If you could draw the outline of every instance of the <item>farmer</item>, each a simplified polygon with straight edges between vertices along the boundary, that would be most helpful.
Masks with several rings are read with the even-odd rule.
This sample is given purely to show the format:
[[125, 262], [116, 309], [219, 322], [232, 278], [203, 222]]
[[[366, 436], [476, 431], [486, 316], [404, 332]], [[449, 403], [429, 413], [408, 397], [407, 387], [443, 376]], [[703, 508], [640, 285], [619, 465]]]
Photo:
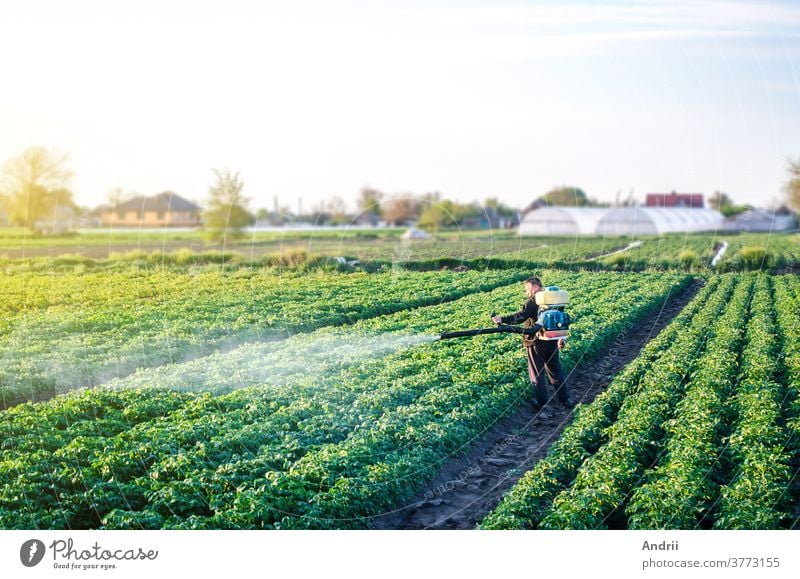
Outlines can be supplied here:
[[[545, 369], [550, 382], [553, 386], [561, 404], [566, 408], [571, 408], [575, 405], [570, 399], [565, 376], [560, 363], [559, 352], [566, 344], [565, 340], [543, 340], [536, 337], [523, 334], [523, 345], [526, 351], [529, 374], [536, 396], [533, 408], [538, 411], [542, 409], [548, 401], [547, 390], [544, 380]], [[525, 292], [527, 297], [520, 311], [507, 316], [493, 316], [492, 320], [497, 324], [516, 324], [523, 323], [524, 328], [542, 328], [536, 322], [539, 311], [534, 297], [542, 288], [542, 283], [538, 277], [531, 277], [524, 281]]]

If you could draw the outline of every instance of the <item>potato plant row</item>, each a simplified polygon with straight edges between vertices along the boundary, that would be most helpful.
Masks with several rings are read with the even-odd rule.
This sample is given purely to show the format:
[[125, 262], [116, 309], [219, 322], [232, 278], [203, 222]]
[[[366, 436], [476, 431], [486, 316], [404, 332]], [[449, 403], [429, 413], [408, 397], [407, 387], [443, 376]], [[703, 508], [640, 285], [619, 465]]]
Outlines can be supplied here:
[[769, 276], [761, 275], [759, 279], [747, 326], [747, 345], [742, 353], [741, 368], [735, 395], [730, 401], [731, 413], [735, 417], [735, 427], [728, 441], [731, 466], [730, 481], [720, 489], [719, 515], [714, 524], [715, 529], [774, 529], [779, 527], [790, 506], [786, 490], [791, 477], [786, 433], [782, 425], [782, 405], [786, 391], [780, 381], [780, 346], [779, 333], [775, 321], [775, 304]]
[[[364, 515], [374, 514], [413, 490], [448, 454], [456, 451], [529, 393], [516, 337], [487, 336], [471, 341], [416, 345], [381, 359], [355, 363], [343, 370], [283, 383], [281, 387], [253, 387], [218, 396], [165, 392], [155, 389], [95, 393], [110, 399], [126, 400], [125, 409], [134, 408], [137, 393], [144, 398], [163, 396], [165, 412], [121, 430], [120, 410], [90, 404], [94, 392], [71, 395], [84, 412], [74, 411], [75, 421], [44, 424], [40, 432], [30, 433], [37, 441], [54, 439], [38, 453], [26, 445], [24, 428], [38, 423], [36, 412], [10, 411], [1, 415], [15, 442], [4, 444], [0, 464], [0, 527], [89, 528], [233, 527], [358, 526], [365, 524]], [[547, 280], [571, 288], [576, 301], [576, 339], [564, 357], [571, 364], [622, 329], [631, 316], [642, 316], [656, 308], [668, 293], [689, 282], [687, 276], [607, 276], [604, 280], [587, 274], [553, 273]], [[513, 309], [521, 299], [519, 286], [471, 296], [452, 303], [385, 317], [385, 329], [462, 327], [485, 322], [488, 311]], [[595, 307], [618, 294], [627, 296], [629, 309]], [[58, 406], [58, 399], [30, 408]]]
[[262, 341], [330, 325], [340, 325], [367, 318], [455, 299], [477, 291], [486, 291], [523, 279], [527, 273], [513, 270], [480, 272], [421, 272], [281, 275], [248, 268], [226, 273], [212, 266], [193, 273], [127, 270], [120, 272], [6, 275], [1, 273], [0, 320], [0, 408], [6, 408], [25, 400], [40, 400], [80, 387], [95, 385], [146, 368], [176, 362], [249, 341]]
[[[607, 392], [579, 414], [545, 458], [524, 476], [493, 513], [483, 521], [482, 528], [596, 529], [601, 528], [670, 529], [720, 528], [727, 529], [778, 529], [796, 524], [794, 506], [798, 491], [792, 483], [798, 475], [797, 380], [798, 307], [790, 289], [798, 284], [796, 278], [753, 274], [713, 277], [699, 311], [688, 308], [656, 339], [672, 342], [661, 357], [641, 356], [617, 377]], [[605, 396], [621, 386], [629, 393], [615, 418], [603, 411]], [[643, 366], [640, 382], [633, 390], [627, 378]]]
[[725, 297], [717, 301], [713, 300], [694, 318], [693, 323], [682, 331], [662, 364], [654, 364], [645, 375], [637, 392], [626, 399], [615, 422], [607, 430], [608, 441], [584, 463], [570, 488], [556, 497], [550, 510], [541, 521], [540, 527], [554, 529], [573, 528], [604, 528], [617, 525], [621, 510], [630, 492], [639, 482], [646, 469], [653, 463], [661, 449], [657, 443], [662, 435], [662, 425], [671, 418], [674, 407], [683, 394], [683, 388], [706, 344], [715, 334], [715, 323], [720, 314], [735, 307], [730, 300], [730, 294], [719, 294]]
[[686, 387], [684, 396], [677, 405], [674, 418], [664, 423], [666, 441], [665, 452], [654, 469], [647, 472], [644, 482], [633, 491], [626, 509], [628, 527], [638, 529], [693, 529], [701, 523], [718, 495], [719, 482], [713, 475], [720, 465], [725, 429], [724, 407], [732, 392], [739, 367], [739, 353], [744, 340], [753, 285], [753, 279], [747, 279], [738, 285], [727, 310], [715, 325], [715, 335], [709, 341], [695, 372]]
[[[694, 299], [655, 339], [651, 340], [638, 357], [622, 371], [593, 403], [576, 411], [574, 420], [564, 431], [543, 460], [521, 478], [499, 505], [480, 525], [486, 529], [539, 528], [544, 518], [550, 513], [554, 500], [570, 488], [586, 462], [598, 452], [611, 438], [612, 428], [623, 413], [622, 407], [633, 418], [641, 416], [632, 400], [645, 397], [647, 383], [652, 382], [653, 368], [659, 368], [679, 374], [687, 370], [683, 366], [702, 344], [705, 335], [697, 330], [690, 333], [685, 330], [696, 323], [710, 325], [732, 292], [736, 281], [730, 276], [714, 276]], [[641, 470], [636, 460], [628, 460], [629, 464], [619, 464], [620, 475], [630, 466], [635, 472]], [[596, 492], [610, 494], [614, 491], [604, 480]], [[654, 389], [659, 390], [661, 385], [656, 384]], [[669, 378], [660, 374], [657, 378]], [[591, 497], [586, 497], [587, 506]]]
[[[796, 276], [782, 276], [774, 278], [776, 309], [776, 315], [781, 335], [783, 346], [782, 370], [785, 376], [786, 394], [783, 403], [784, 417], [789, 439], [786, 446], [792, 458], [790, 468], [793, 473], [800, 473], [800, 279]], [[788, 501], [795, 506], [794, 516], [789, 525], [792, 529], [800, 528], [800, 509], [796, 506], [800, 504], [800, 475], [795, 474], [788, 490]]]

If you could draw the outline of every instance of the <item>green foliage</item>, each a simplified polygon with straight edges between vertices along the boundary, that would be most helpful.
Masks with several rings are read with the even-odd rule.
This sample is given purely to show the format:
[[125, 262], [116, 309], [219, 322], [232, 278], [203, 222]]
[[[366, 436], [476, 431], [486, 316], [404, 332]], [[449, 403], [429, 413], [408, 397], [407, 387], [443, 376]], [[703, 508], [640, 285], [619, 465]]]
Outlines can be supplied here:
[[242, 235], [242, 228], [253, 223], [254, 217], [246, 208], [248, 201], [242, 194], [244, 183], [240, 178], [238, 172], [234, 173], [227, 169], [213, 169], [216, 181], [210, 188], [208, 193], [209, 197], [206, 210], [203, 215], [203, 227], [205, 240], [209, 243], [220, 243], [224, 245], [228, 242], [238, 240]]
[[368, 187], [363, 187], [360, 191], [358, 196], [357, 205], [359, 212], [367, 212], [371, 211], [380, 216], [382, 212], [381, 207], [381, 201], [385, 195], [381, 191]]
[[446, 199], [444, 200], [436, 200], [424, 206], [420, 215], [419, 220], [417, 225], [421, 228], [434, 231], [438, 231], [440, 228], [458, 226], [462, 225], [465, 219], [480, 216], [481, 210], [477, 204], [460, 204]]
[[65, 187], [73, 175], [72, 171], [67, 167], [68, 157], [42, 147], [32, 146], [25, 150], [22, 154], [7, 161], [3, 168], [2, 178], [2, 187], [10, 196], [10, 213], [13, 222], [31, 230], [37, 230], [39, 220], [46, 220], [53, 212], [56, 205], [73, 205], [71, 193]]
[[742, 233], [728, 238], [729, 246], [723, 258], [716, 268], [720, 271], [779, 271], [787, 267], [796, 267], [800, 262], [800, 236], [794, 234]]
[[785, 395], [784, 389], [777, 381], [779, 377], [779, 353], [771, 284], [767, 276], [761, 275], [758, 280], [747, 329], [747, 343], [741, 355], [741, 370], [735, 395], [731, 401], [732, 413], [737, 417], [736, 426], [728, 441], [732, 475], [729, 482], [720, 488], [719, 515], [714, 524], [714, 528], [733, 529], [775, 529], [786, 516], [790, 506], [786, 491], [792, 475], [789, 465], [790, 457], [785, 450], [786, 436], [781, 424], [781, 405]]
[[752, 206], [746, 205], [738, 205], [725, 193], [716, 190], [708, 199], [708, 204], [709, 208], [719, 211], [726, 217], [731, 217], [753, 208]]
[[590, 200], [585, 192], [581, 189], [577, 187], [567, 186], [561, 186], [552, 189], [545, 194], [540, 199], [544, 201], [549, 205], [554, 206], [563, 206], [578, 207], [587, 206], [591, 204]]
[[768, 269], [773, 259], [772, 254], [766, 250], [766, 248], [762, 246], [748, 246], [743, 248], [738, 252], [743, 266], [747, 269]]
[[626, 398], [614, 423], [606, 429], [607, 442], [581, 466], [570, 488], [556, 496], [550, 509], [539, 523], [539, 528], [562, 529], [592, 529], [614, 527], [623, 524], [622, 509], [631, 490], [640, 480], [646, 466], [652, 463], [659, 450], [655, 443], [659, 438], [661, 425], [670, 417], [673, 406], [682, 395], [683, 381], [702, 352], [701, 346], [709, 336], [713, 337], [713, 321], [727, 304], [733, 284], [729, 280], [714, 297], [707, 307], [696, 316], [692, 324], [679, 335], [661, 363], [653, 364], [643, 377], [637, 392]]
[[[543, 526], [555, 528], [590, 528], [603, 526], [620, 505], [623, 489], [640, 475], [642, 467], [638, 461], [645, 460], [652, 448], [647, 442], [647, 434], [655, 430], [667, 409], [664, 405], [675, 395], [687, 363], [700, 353], [696, 351], [703, 338], [703, 329], [709, 325], [732, 291], [735, 279], [714, 277], [695, 298], [642, 352], [639, 357], [624, 369], [588, 408], [581, 408], [546, 458], [525, 474], [494, 511], [480, 525], [487, 529], [532, 528]], [[687, 332], [686, 328], [695, 324], [694, 330]]]
[[742, 246], [738, 250], [728, 261], [723, 260], [721, 270], [728, 271], [768, 271], [785, 267], [787, 265], [787, 261], [784, 255], [775, 252], [764, 246]]
[[634, 490], [626, 510], [629, 528], [642, 529], [693, 529], [702, 525], [718, 493], [713, 474], [721, 459], [725, 401], [729, 398], [738, 369], [738, 360], [736, 355], [744, 341], [744, 333], [740, 329], [746, 325], [753, 280], [747, 279], [738, 285], [725, 314], [716, 325], [714, 336], [707, 344], [702, 360], [685, 389], [685, 394], [676, 407], [675, 416], [664, 424], [664, 428], [668, 441], [665, 448], [667, 454], [646, 477], [647, 482]]
[[[745, 274], [712, 277], [706, 289], [640, 354], [587, 409], [581, 410], [545, 459], [523, 476], [494, 512], [483, 521], [482, 528], [592, 528], [685, 529], [704, 528], [771, 529], [794, 525], [791, 508], [797, 497], [791, 481], [800, 448], [798, 433], [800, 370], [797, 353], [800, 334], [799, 307], [789, 288], [799, 289], [795, 278]], [[782, 371], [780, 348], [784, 350], [786, 371]], [[785, 388], [780, 381], [783, 374], [789, 382]]]
[[[221, 360], [208, 360], [206, 369], [186, 370], [237, 389], [221, 395], [171, 393], [157, 384], [116, 394], [101, 390], [59, 397], [37, 405], [26, 404], [0, 414], [0, 427], [10, 435], [4, 439], [0, 459], [0, 528], [348, 528], [366, 526], [367, 518], [399, 504], [435, 473], [439, 465], [529, 395], [529, 383], [518, 371], [519, 343], [517, 336], [486, 336], [472, 340], [419, 344], [376, 359], [347, 360], [340, 354], [313, 371], [313, 378], [285, 376], [275, 383], [270, 372], [257, 385], [247, 373], [259, 369], [261, 357], [253, 356], [250, 370], [239, 361], [240, 374], [221, 368], [219, 376], [209, 373]], [[675, 284], [686, 284], [688, 277], [643, 274], [636, 277], [540, 271], [551, 282], [574, 289], [575, 336], [572, 345], [563, 354], [567, 370], [584, 357], [596, 355], [625, 326], [653, 311]], [[326, 336], [343, 346], [365, 333], [407, 333], [413, 335], [434, 329], [480, 324], [493, 308], [512, 309], [521, 299], [518, 282], [486, 293], [474, 293], [455, 302], [403, 311], [350, 326], [319, 331], [317, 339], [293, 338], [295, 347], [312, 347]], [[296, 364], [301, 351], [289, 347], [274, 368]], [[276, 349], [271, 356], [279, 355], [280, 344], [261, 346]], [[64, 404], [74, 404], [70, 415], [64, 415]]]
[[[429, 305], [524, 279], [527, 272], [508, 270], [493, 272], [444, 272], [367, 274], [363, 272], [340, 274], [321, 271], [277, 273], [273, 269], [205, 267], [178, 272], [166, 267], [144, 270], [130, 269], [114, 272], [88, 270], [54, 276], [49, 272], [0, 274], [3, 296], [0, 300], [0, 348], [4, 353], [0, 373], [0, 407], [6, 407], [27, 399], [39, 400], [70, 389], [91, 385], [147, 367], [156, 366], [213, 351], [227, 343], [270, 338], [420, 306]], [[296, 265], [307, 257], [303, 253], [290, 253], [265, 259], [264, 266]], [[174, 261], [201, 259], [227, 261], [236, 254], [201, 255], [186, 253], [175, 255]], [[169, 258], [152, 254], [154, 262], [169, 266]], [[143, 257], [135, 253], [127, 256], [134, 261]]]
[[643, 242], [638, 246], [621, 253], [602, 259], [603, 264], [616, 270], [637, 271], [648, 268], [663, 269], [680, 269], [688, 271], [693, 271], [708, 265], [712, 259], [715, 236], [706, 234], [690, 235], [678, 234], [659, 236], [648, 236], [637, 240]]
[[692, 249], [685, 249], [680, 251], [677, 257], [678, 262], [683, 269], [690, 270], [695, 269], [701, 265], [701, 261], [696, 251]]

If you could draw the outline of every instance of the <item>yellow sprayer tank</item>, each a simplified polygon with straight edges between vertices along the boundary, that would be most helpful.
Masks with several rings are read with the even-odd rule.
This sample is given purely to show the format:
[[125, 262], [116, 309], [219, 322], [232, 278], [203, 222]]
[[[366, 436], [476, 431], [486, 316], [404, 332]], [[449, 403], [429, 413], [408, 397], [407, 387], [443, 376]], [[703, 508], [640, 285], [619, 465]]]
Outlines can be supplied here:
[[536, 304], [539, 306], [545, 306], [549, 307], [563, 305], [567, 304], [569, 301], [568, 291], [562, 290], [556, 286], [549, 286], [538, 292], [534, 296]]

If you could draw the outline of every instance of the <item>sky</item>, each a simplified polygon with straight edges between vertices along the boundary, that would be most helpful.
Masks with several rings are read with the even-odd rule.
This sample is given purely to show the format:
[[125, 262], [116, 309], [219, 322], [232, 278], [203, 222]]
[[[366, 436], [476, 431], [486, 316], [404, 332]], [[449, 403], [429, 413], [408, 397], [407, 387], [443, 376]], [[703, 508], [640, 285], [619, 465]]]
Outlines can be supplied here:
[[439, 192], [445, 197], [467, 203], [492, 197], [521, 208], [556, 185], [572, 185], [605, 202], [631, 193], [641, 201], [647, 192], [726, 192], [737, 202], [763, 206], [780, 197], [787, 157], [800, 157], [800, 3], [771, 0], [626, 2], [385, 1], [150, 2], [5, 1], [0, 6], [0, 164], [35, 144], [68, 154], [74, 175], [70, 185], [78, 202], [91, 207], [104, 202], [113, 188], [149, 195], [168, 189], [190, 199], [204, 201], [216, 167], [239, 171], [252, 208], [282, 205], [307, 209], [338, 195], [354, 208], [358, 190], [367, 185], [389, 194]]

